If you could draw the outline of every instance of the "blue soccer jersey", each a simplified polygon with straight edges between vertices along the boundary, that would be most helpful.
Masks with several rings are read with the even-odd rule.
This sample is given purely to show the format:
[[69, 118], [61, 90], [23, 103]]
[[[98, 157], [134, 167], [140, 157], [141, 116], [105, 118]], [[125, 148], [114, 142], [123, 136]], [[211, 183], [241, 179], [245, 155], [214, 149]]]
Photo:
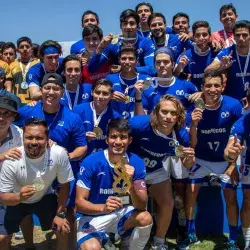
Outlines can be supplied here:
[[[156, 72], [153, 70], [154, 66], [154, 54], [155, 48], [153, 43], [150, 39], [140, 36], [137, 35], [136, 40], [134, 46], [137, 50], [138, 54], [138, 63], [137, 72], [146, 74], [150, 74], [150, 72], [154, 74]], [[94, 54], [91, 59], [88, 66], [89, 72], [95, 72], [99, 70], [99, 69], [103, 64], [108, 62], [109, 60], [112, 61], [112, 64], [119, 64], [118, 61], [120, 50], [123, 44], [123, 42], [119, 37], [118, 40], [115, 44], [110, 44], [103, 50], [102, 55], [100, 55]]]
[[[114, 196], [113, 184], [114, 182], [114, 165], [109, 161], [108, 154], [108, 149], [103, 151], [97, 152], [85, 158], [81, 164], [81, 167], [78, 176], [77, 182], [77, 186], [83, 188], [88, 189], [90, 193], [89, 194], [88, 201], [95, 204], [105, 204], [109, 196]], [[135, 168], [133, 179], [133, 181], [140, 180], [144, 180], [146, 175], [144, 162], [141, 158], [136, 155], [132, 153], [128, 152], [127, 155], [128, 163]], [[77, 214], [78, 218], [82, 214]]]
[[72, 45], [70, 49], [70, 54], [79, 54], [83, 53], [83, 52], [85, 48], [85, 44], [83, 40], [82, 39], [73, 44]]
[[179, 35], [171, 34], [166, 34], [166, 38], [165, 43], [157, 45], [155, 41], [154, 37], [151, 38], [155, 45], [156, 50], [157, 49], [164, 46], [171, 48], [174, 52], [175, 54], [175, 58], [176, 60], [183, 51], [185, 49], [183, 48], [188, 49], [193, 47], [193, 43], [189, 40], [185, 41], [181, 41], [179, 38]]
[[209, 109], [204, 109], [202, 119], [199, 121], [197, 129], [197, 137], [198, 141], [195, 150], [196, 157], [208, 161], [217, 162], [224, 161], [224, 150], [227, 144], [230, 133], [231, 128], [235, 121], [241, 117], [242, 113], [242, 107], [239, 101], [230, 97], [226, 96], [222, 96], [221, 105], [216, 109], [211, 110]]
[[[245, 163], [246, 165], [250, 165], [250, 125], [249, 127], [250, 121], [250, 113], [244, 115], [234, 123], [231, 130], [230, 135], [232, 137], [236, 134], [237, 134], [237, 138], [242, 142], [244, 141], [246, 144], [246, 154]], [[245, 167], [245, 171], [249, 171], [247, 173], [243, 173], [243, 175], [248, 175], [248, 174], [250, 170], [248, 166], [246, 169]]]
[[[100, 116], [98, 127], [102, 128], [103, 134], [101, 137], [94, 140], [91, 140], [88, 144], [88, 154], [91, 154], [96, 152], [107, 148], [107, 145], [105, 141], [106, 135], [107, 125], [110, 119], [117, 118], [121, 117], [121, 115], [115, 111], [109, 106], [108, 107], [104, 113], [97, 117], [97, 120]], [[73, 110], [76, 114], [78, 114], [82, 121], [86, 132], [91, 131], [93, 131], [94, 127], [94, 122], [93, 103], [88, 103], [84, 103], [76, 106]]]
[[[228, 56], [232, 50], [232, 65], [227, 71], [228, 73], [226, 87], [224, 92], [225, 94], [234, 98], [238, 100], [240, 100], [245, 97], [246, 97], [248, 88], [249, 88], [250, 76], [250, 64], [246, 65], [247, 58], [249, 58], [248, 56], [244, 56], [240, 55], [236, 52], [236, 45], [234, 44], [221, 50], [220, 52], [215, 59], [215, 60], [219, 60], [224, 56]], [[243, 76], [245, 70], [244, 81], [243, 83]]]
[[[44, 76], [46, 73], [50, 73], [48, 72], [47, 72], [43, 63], [38, 63], [32, 66], [31, 66], [27, 73], [27, 77], [26, 79], [29, 86], [29, 87], [34, 86], [38, 86], [39, 88], [41, 84]], [[55, 73], [61, 75], [62, 71], [63, 71], [62, 66], [61, 64], [63, 59], [61, 58], [59, 58], [59, 63], [57, 69]]]
[[[61, 104], [66, 106], [67, 107], [72, 110], [74, 107], [75, 106], [80, 104], [83, 103], [92, 101], [92, 97], [91, 93], [92, 87], [93, 85], [91, 84], [86, 83], [82, 84], [79, 84], [79, 90], [75, 92], [69, 91], [68, 91], [66, 92], [66, 88], [64, 94], [60, 101]], [[77, 95], [77, 100], [76, 98]], [[68, 95], [67, 93], [68, 92]]]
[[116, 73], [118, 74], [111, 74], [106, 76], [106, 78], [112, 82], [113, 86], [113, 90], [125, 94], [125, 91], [128, 87], [128, 91], [127, 95], [129, 96], [129, 102], [125, 103], [117, 101], [111, 101], [111, 107], [116, 111], [120, 113], [125, 119], [130, 118], [134, 116], [135, 100], [136, 91], [135, 90], [133, 86], [139, 80], [144, 80], [148, 78], [150, 78], [150, 76], [138, 73], [137, 72], [137, 77], [130, 79], [123, 78], [120, 73]]
[[202, 80], [204, 73], [205, 68], [211, 64], [215, 57], [216, 57], [217, 53], [210, 49], [206, 55], [198, 55], [194, 48], [192, 48], [182, 53], [177, 60], [176, 64], [178, 64], [181, 57], [184, 55], [190, 60], [183, 70], [184, 74], [185, 73], [191, 74], [191, 79], [192, 83], [196, 86], [199, 91], [201, 90]]
[[146, 115], [141, 115], [133, 117], [129, 120], [132, 130], [132, 135], [133, 139], [131, 147], [131, 152], [136, 152], [142, 159], [143, 157], [146, 167], [146, 172], [149, 173], [153, 172], [163, 167], [164, 162], [168, 156], [175, 156], [175, 151], [174, 140], [178, 141], [181, 146], [188, 147], [190, 144], [190, 137], [188, 132], [185, 128], [172, 132], [167, 136], [160, 135], [155, 131], [153, 129], [150, 123], [150, 116]]
[[23, 127], [25, 123], [29, 118], [38, 117], [43, 119], [47, 122], [49, 129], [49, 133], [50, 139], [54, 141], [59, 145], [65, 148], [71, 153], [76, 147], [87, 145], [86, 140], [84, 127], [80, 118], [66, 107], [61, 105], [59, 110], [57, 114], [48, 114], [43, 111], [42, 102], [38, 102], [35, 106], [30, 106], [26, 105], [19, 109], [19, 114], [20, 118], [16, 124], [21, 127]]
[[142, 98], [142, 100], [143, 108], [150, 114], [159, 101], [161, 97], [162, 96], [168, 94], [172, 95], [178, 98], [182, 103], [185, 108], [185, 109], [189, 109], [190, 103], [188, 100], [189, 94], [193, 94], [193, 93], [197, 92], [197, 88], [190, 82], [182, 79], [176, 78], [175, 78], [173, 83], [168, 86], [161, 86], [158, 82], [157, 80], [154, 80], [152, 85], [147, 90], [143, 91]]
[[151, 34], [150, 30], [144, 31], [143, 31], [140, 29], [137, 30], [137, 35], [148, 38], [150, 38]]

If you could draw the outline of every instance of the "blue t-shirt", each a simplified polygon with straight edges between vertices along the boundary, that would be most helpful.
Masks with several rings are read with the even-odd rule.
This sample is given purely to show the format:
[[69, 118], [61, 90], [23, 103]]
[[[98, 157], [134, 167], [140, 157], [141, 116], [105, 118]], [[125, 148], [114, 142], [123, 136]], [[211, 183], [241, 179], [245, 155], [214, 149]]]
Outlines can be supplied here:
[[178, 98], [182, 103], [185, 108], [185, 109], [189, 109], [190, 103], [188, 100], [189, 94], [193, 94], [193, 93], [197, 92], [197, 88], [190, 82], [182, 79], [176, 78], [175, 79], [175, 80], [171, 85], [167, 86], [163, 86], [159, 85], [155, 89], [154, 84], [158, 85], [157, 84], [157, 82], [158, 81], [154, 80], [152, 85], [147, 90], [143, 91], [142, 96], [142, 100], [143, 108], [148, 111], [148, 114], [150, 114], [159, 101], [161, 97], [162, 96], [168, 94], [172, 95]]
[[[114, 196], [114, 192], [112, 187], [114, 180], [113, 175], [114, 177], [114, 166], [109, 162], [108, 155], [108, 150], [97, 152], [85, 158], [81, 164], [81, 167], [78, 176], [77, 182], [77, 186], [84, 188], [89, 190], [89, 194], [88, 201], [95, 204], [105, 204], [109, 196]], [[145, 180], [145, 166], [143, 160], [135, 154], [128, 152], [127, 157], [129, 164], [135, 168], [134, 176], [133, 177], [133, 181], [140, 180]], [[76, 217], [80, 217], [82, 215], [79, 213], [77, 213]]]
[[146, 115], [141, 115], [133, 117], [129, 120], [132, 130], [132, 135], [133, 139], [132, 144], [130, 148], [131, 152], [136, 152], [140, 157], [144, 159], [144, 161], [146, 168], [146, 172], [149, 173], [153, 172], [163, 167], [164, 162], [168, 156], [175, 156], [175, 148], [173, 140], [174, 139], [178, 141], [181, 146], [188, 147], [190, 144], [190, 135], [186, 129], [175, 130], [174, 133], [172, 132], [165, 138], [155, 133], [150, 123], [150, 116]]
[[[136, 69], [138, 73], [150, 74], [155, 74], [154, 67], [154, 54], [155, 48], [153, 43], [151, 39], [140, 36], [137, 35], [136, 40], [134, 46], [137, 50], [138, 54], [138, 66]], [[115, 44], [109, 44], [103, 51], [101, 55], [98, 55], [94, 53], [91, 59], [90, 60], [88, 67], [89, 72], [93, 73], [94, 72], [98, 71], [101, 66], [105, 63], [106, 63], [110, 60], [113, 64], [119, 64], [118, 61], [120, 50], [123, 44], [123, 42], [119, 37], [118, 40]]]
[[70, 50], [70, 54], [79, 54], [83, 53], [84, 49], [85, 49], [85, 45], [83, 40], [82, 39], [76, 42], [77, 43], [72, 44]]
[[[31, 66], [27, 73], [27, 82], [30, 88], [32, 86], [36, 86], [40, 87], [41, 84], [44, 76], [46, 73], [50, 73], [46, 71], [43, 63], [38, 63], [32, 66]], [[63, 71], [62, 66], [62, 62], [63, 58], [59, 58], [59, 64], [56, 71], [54, 72], [56, 73], [60, 75], [61, 75], [62, 71]]]
[[216, 162], [224, 161], [224, 150], [227, 144], [231, 128], [235, 121], [241, 117], [242, 113], [242, 106], [239, 101], [233, 98], [226, 96], [222, 96], [222, 100], [220, 106], [214, 110], [204, 109], [202, 119], [199, 121], [197, 129], [197, 137], [198, 141], [195, 150], [195, 154], [197, 158], [202, 159], [207, 161]]
[[232, 65], [227, 71], [228, 73], [226, 87], [224, 92], [225, 94], [234, 98], [238, 100], [240, 100], [245, 97], [246, 97], [248, 88], [249, 88], [250, 76], [250, 62], [248, 65], [244, 82], [244, 84], [243, 85], [242, 74], [244, 71], [247, 56], [243, 56], [239, 55], [239, 59], [242, 71], [240, 70], [239, 63], [237, 58], [236, 49], [236, 45], [234, 44], [221, 50], [218, 54], [215, 60], [220, 60], [223, 56], [227, 56], [229, 55], [231, 51], [233, 51], [232, 56]]
[[128, 94], [130, 98], [128, 103], [125, 103], [117, 101], [111, 101], [111, 107], [116, 111], [120, 113], [125, 119], [130, 118], [134, 116], [135, 100], [135, 96], [136, 92], [133, 86], [138, 80], [145, 80], [146, 78], [150, 78], [150, 76], [138, 73], [136, 78], [131, 79], [127, 79], [120, 76], [120, 72], [115, 74], [110, 74], [105, 77], [112, 82], [113, 86], [113, 90], [125, 94], [125, 90], [128, 86], [129, 87]]
[[[88, 154], [91, 154], [96, 152], [107, 148], [107, 145], [105, 141], [106, 136], [107, 132], [107, 125], [110, 119], [117, 118], [121, 117], [121, 115], [115, 111], [109, 106], [108, 107], [106, 111], [102, 116], [98, 125], [102, 130], [103, 131], [103, 135], [99, 138], [92, 140], [88, 143]], [[94, 127], [94, 121], [92, 103], [88, 102], [89, 103], [84, 103], [76, 106], [73, 110], [81, 119], [84, 126], [86, 132], [91, 131], [93, 131]]]
[[151, 38], [155, 45], [156, 50], [161, 47], [165, 46], [170, 48], [174, 51], [175, 55], [175, 61], [183, 51], [185, 49], [183, 48], [188, 49], [193, 47], [193, 44], [189, 39], [185, 41], [181, 41], [179, 38], [179, 35], [171, 34], [166, 34], [166, 38], [165, 43], [159, 45], [159, 44], [157, 45], [155, 41], [155, 39], [152, 35], [152, 38]]
[[[245, 163], [246, 165], [250, 165], [250, 125], [249, 127], [250, 121], [250, 113], [249, 113], [245, 115], [244, 115], [233, 124], [230, 134], [230, 136], [235, 136], [233, 135], [237, 134], [237, 138], [241, 141], [246, 143], [246, 156]], [[245, 168], [243, 175], [248, 175], [249, 171], [249, 167], [247, 168]], [[244, 172], [247, 171], [248, 171], [248, 172]]]
[[185, 52], [182, 53], [177, 60], [176, 64], [178, 64], [180, 59], [184, 54], [185, 53], [186, 56], [189, 60], [188, 64], [187, 64], [183, 70], [184, 74], [185, 73], [191, 74], [191, 79], [192, 83], [196, 86], [199, 91], [201, 90], [202, 80], [204, 73], [205, 68], [210, 65], [216, 56], [218, 52], [214, 52], [213, 50], [210, 50], [207, 55], [201, 56], [203, 55], [199, 55], [195, 52], [194, 48], [190, 48], [192, 49], [189, 49]]
[[[91, 84], [86, 83], [82, 84], [79, 84], [79, 92], [78, 99], [76, 105], [83, 103], [92, 101], [92, 97], [91, 93], [92, 87], [93, 85]], [[65, 91], [64, 94], [60, 101], [61, 104], [66, 106], [66, 107], [70, 108], [68, 99]], [[74, 92], [68, 91], [71, 101], [72, 108], [74, 105], [75, 98], [76, 96], [76, 92]]]

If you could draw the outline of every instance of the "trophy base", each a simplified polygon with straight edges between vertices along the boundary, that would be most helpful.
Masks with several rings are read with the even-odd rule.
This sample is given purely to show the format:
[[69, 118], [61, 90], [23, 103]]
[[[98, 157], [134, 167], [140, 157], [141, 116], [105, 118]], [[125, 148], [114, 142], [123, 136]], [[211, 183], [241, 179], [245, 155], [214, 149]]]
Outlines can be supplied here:
[[131, 199], [129, 195], [125, 195], [127, 196], [117, 196], [120, 198], [123, 205], [128, 205], [132, 204], [132, 203]]

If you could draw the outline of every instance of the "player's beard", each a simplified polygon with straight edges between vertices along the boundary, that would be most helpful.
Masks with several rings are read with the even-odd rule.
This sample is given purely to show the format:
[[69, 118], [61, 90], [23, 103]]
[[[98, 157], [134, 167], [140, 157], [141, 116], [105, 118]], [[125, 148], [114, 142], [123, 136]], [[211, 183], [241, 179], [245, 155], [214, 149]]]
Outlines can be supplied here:
[[35, 146], [31, 144], [29, 144], [25, 150], [26, 154], [29, 158], [34, 159], [39, 158], [45, 151], [45, 147], [40, 146], [42, 145], [37, 145]]

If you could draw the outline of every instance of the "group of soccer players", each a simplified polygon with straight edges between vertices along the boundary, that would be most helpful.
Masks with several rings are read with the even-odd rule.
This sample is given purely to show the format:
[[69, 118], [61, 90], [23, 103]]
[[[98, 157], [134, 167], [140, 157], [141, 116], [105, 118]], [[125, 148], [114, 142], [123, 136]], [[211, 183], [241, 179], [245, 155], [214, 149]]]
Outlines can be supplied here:
[[[143, 249], [147, 247], [157, 250], [167, 250], [166, 236], [172, 219], [174, 207], [177, 212], [177, 247], [181, 250], [189, 249], [190, 245], [199, 243], [195, 228], [195, 214], [197, 198], [200, 187], [205, 183], [222, 188], [226, 203], [229, 232], [229, 237], [224, 247], [231, 250], [238, 250], [238, 228], [239, 212], [236, 191], [241, 182], [243, 201], [240, 216], [243, 234], [245, 239], [245, 250], [250, 249], [250, 155], [248, 149], [250, 149], [250, 115], [250, 92], [249, 88], [250, 76], [250, 22], [246, 20], [237, 21], [238, 16], [235, 8], [232, 4], [224, 5], [220, 8], [220, 20], [223, 25], [223, 30], [212, 33], [209, 23], [203, 20], [194, 22], [190, 30], [189, 15], [179, 12], [173, 18], [173, 24], [171, 28], [167, 26], [165, 16], [161, 13], [154, 12], [152, 5], [143, 1], [133, 9], [124, 10], [120, 15], [121, 35], [103, 35], [98, 15], [89, 9], [82, 14], [82, 39], [72, 45], [70, 55], [62, 58], [62, 47], [57, 41], [47, 40], [40, 45], [38, 56], [30, 38], [21, 36], [16, 45], [10, 42], [0, 44], [0, 96], [7, 96], [16, 102], [19, 107], [15, 125], [21, 128], [32, 118], [37, 117], [46, 121], [49, 132], [49, 146], [56, 144], [66, 149], [75, 179], [70, 181], [70, 192], [66, 211], [56, 215], [68, 221], [71, 230], [60, 231], [69, 239], [66, 249], [96, 250], [101, 248], [114, 249], [114, 233], [120, 236], [120, 249]], [[0, 241], [4, 249], [11, 246], [4, 235], [11, 235], [17, 232], [7, 225], [4, 213], [0, 213], [2, 225]], [[24, 219], [21, 225], [27, 245], [27, 249], [34, 249], [33, 239], [24, 234], [33, 230], [31, 217]], [[6, 151], [7, 159], [19, 159], [19, 153]], [[0, 195], [2, 210], [11, 205]], [[154, 207], [147, 211], [148, 196], [154, 201]], [[58, 193], [61, 187], [56, 180], [52, 188]], [[119, 196], [117, 190], [128, 186], [128, 191]], [[0, 192], [4, 194], [4, 183], [0, 175]], [[1, 138], [1, 149], [5, 142], [5, 137]], [[3, 104], [0, 111], [7, 109]]]

